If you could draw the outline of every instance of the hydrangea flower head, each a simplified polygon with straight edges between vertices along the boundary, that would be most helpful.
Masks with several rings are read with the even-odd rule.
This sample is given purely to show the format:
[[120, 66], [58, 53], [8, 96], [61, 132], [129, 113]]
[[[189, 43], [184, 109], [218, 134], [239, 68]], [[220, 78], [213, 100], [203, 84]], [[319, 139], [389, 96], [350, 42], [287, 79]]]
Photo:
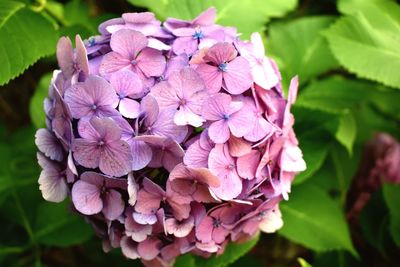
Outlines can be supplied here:
[[293, 128], [294, 118], [289, 109], [296, 99], [298, 79], [292, 78], [287, 101], [284, 97], [280, 75], [274, 61], [265, 56], [260, 34], [253, 34], [250, 41], [240, 40], [236, 29], [215, 24], [216, 9], [210, 8], [191, 21], [170, 18], [162, 24], [152, 13], [125, 13], [122, 17], [104, 22], [99, 27], [100, 34], [83, 41], [77, 35], [75, 50], [67, 37], [60, 38], [57, 48], [57, 57], [61, 71], [55, 71], [44, 106], [46, 114], [47, 129], [38, 129], [35, 138], [38, 162], [42, 169], [39, 179], [39, 188], [47, 201], [60, 202], [70, 197], [75, 211], [91, 223], [102, 240], [105, 251], [120, 247], [124, 256], [130, 259], [141, 259], [146, 266], [171, 266], [180, 254], [191, 253], [207, 257], [214, 253], [222, 253], [227, 244], [251, 238], [260, 230], [271, 234], [283, 225], [278, 202], [288, 198], [291, 184], [296, 174], [306, 168]]

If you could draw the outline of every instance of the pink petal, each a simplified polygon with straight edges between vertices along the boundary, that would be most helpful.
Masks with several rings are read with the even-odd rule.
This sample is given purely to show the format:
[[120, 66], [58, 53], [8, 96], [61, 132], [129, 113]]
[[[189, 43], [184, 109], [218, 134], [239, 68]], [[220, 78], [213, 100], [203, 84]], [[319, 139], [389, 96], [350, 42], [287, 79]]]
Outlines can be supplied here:
[[138, 254], [137, 247], [137, 243], [133, 241], [130, 237], [126, 236], [123, 236], [121, 240], [121, 250], [124, 256], [130, 259], [136, 259], [140, 258], [140, 255]]
[[237, 56], [237, 52], [235, 48], [232, 44], [225, 42], [223, 43], [218, 43], [211, 47], [207, 52], [206, 57], [205, 55], [205, 60], [210, 61], [216, 64], [219, 64], [233, 60]]
[[133, 215], [132, 215], [135, 221], [140, 224], [148, 224], [153, 225], [157, 222], [157, 218], [156, 214], [143, 214], [136, 212], [134, 212]]
[[193, 167], [203, 167], [207, 168], [208, 164], [208, 156], [210, 152], [211, 148], [210, 149], [210, 150], [203, 149], [200, 145], [200, 141], [198, 139], [197, 141], [190, 145], [186, 151], [185, 156], [184, 154], [183, 162], [187, 165]]
[[196, 70], [205, 83], [205, 86], [207, 90], [210, 94], [217, 93], [219, 92], [222, 86], [222, 81], [223, 75], [221, 71], [219, 71], [218, 67], [213, 66], [208, 64], [200, 64], [196, 69]]
[[161, 245], [162, 247], [162, 242], [158, 238], [152, 237], [153, 238], [148, 238], [142, 242], [139, 243], [137, 249], [139, 254], [143, 260], [153, 260], [160, 253]]
[[114, 220], [118, 218], [123, 212], [125, 208], [125, 205], [121, 195], [119, 192], [113, 189], [109, 189], [104, 198], [103, 199], [103, 206], [104, 204], [102, 211], [105, 217], [109, 220]]
[[[140, 109], [142, 113], [145, 113], [145, 124], [148, 125], [153, 125], [155, 121], [156, 121], [159, 114], [159, 108], [158, 101], [151, 95], [149, 94], [142, 98], [142, 99], [140, 103]], [[161, 83], [160, 83], [155, 86], [152, 89], [154, 88]]]
[[35, 135], [35, 143], [39, 150], [52, 160], [61, 161], [63, 160], [64, 156], [64, 152], [62, 147], [55, 135], [53, 133], [46, 129], [38, 129]]
[[209, 126], [208, 131], [210, 137], [212, 141], [218, 144], [224, 143], [228, 140], [230, 136], [229, 125], [227, 121], [223, 120], [219, 120], [214, 122]]
[[137, 196], [139, 188], [139, 186], [136, 181], [132, 173], [129, 173], [128, 176], [127, 180], [128, 182], [128, 189], [127, 187], [129, 198], [128, 203], [132, 206], [134, 206], [137, 200]]
[[139, 224], [133, 220], [133, 217], [128, 214], [125, 220], [125, 222], [126, 234], [131, 237], [134, 241], [139, 242], [140, 242], [144, 241], [147, 237], [149, 235], [152, 233], [152, 226], [147, 224], [143, 225], [144, 224]]
[[128, 98], [125, 98], [121, 100], [119, 104], [119, 110], [121, 114], [122, 115], [127, 118], [133, 119], [138, 117], [140, 113], [140, 104], [136, 101], [132, 99]]
[[239, 56], [232, 61], [228, 63], [227, 71], [223, 73], [223, 77], [226, 90], [232, 94], [237, 95], [242, 93], [248, 90], [251, 86], [253, 82], [252, 75], [251, 77], [250, 67], [247, 60], [244, 58]]
[[100, 197], [100, 192], [99, 188], [95, 185], [79, 180], [74, 185], [72, 188], [72, 200], [76, 209], [83, 214], [87, 215], [91, 215], [99, 213], [103, 208], [103, 202]]
[[213, 218], [209, 216], [205, 216], [196, 227], [195, 230], [196, 238], [200, 240], [203, 243], [208, 243], [212, 241], [213, 223]]
[[176, 55], [178, 55], [185, 54], [189, 56], [193, 55], [193, 53], [195, 53], [198, 47], [198, 43], [197, 40], [190, 36], [186, 37], [179, 37], [176, 39], [175, 40], [172, 46], [172, 49]]
[[101, 150], [99, 149], [97, 141], [91, 141], [80, 138], [78, 138], [73, 140], [72, 146], [73, 156], [76, 161], [81, 165], [88, 168], [97, 168], [99, 165]]
[[110, 82], [113, 87], [117, 93], [118, 95], [129, 96], [142, 93], [143, 89], [143, 85], [141, 80], [136, 73], [133, 72], [129, 70], [122, 70], [112, 74], [110, 77]]
[[42, 154], [39, 153], [37, 154], [39, 162], [45, 162], [47, 167], [42, 170], [40, 174], [38, 182], [39, 182], [39, 188], [41, 191], [42, 195], [45, 200], [58, 203], [63, 201], [67, 196], [69, 190], [64, 176], [60, 175], [60, 171], [54, 167], [53, 168], [54, 163], [45, 158]]
[[139, 170], [143, 168], [147, 165], [148, 165], [152, 158], [152, 151], [150, 147], [144, 142], [142, 141], [138, 141], [134, 139], [130, 144], [132, 156], [133, 157], [132, 162], [132, 170]]
[[141, 33], [137, 31], [133, 30], [126, 29], [122, 29], [112, 34], [110, 42], [111, 49], [116, 52], [123, 56], [124, 58], [132, 60], [135, 59], [138, 53], [147, 46], [148, 42], [145, 36]]
[[237, 169], [239, 176], [245, 179], [251, 179], [255, 178], [258, 165], [260, 161], [260, 156], [261, 158], [260, 152], [256, 150], [252, 150], [251, 152], [245, 155], [238, 158], [237, 161]]
[[229, 146], [229, 154], [235, 157], [239, 157], [247, 154], [251, 151], [251, 147], [250, 143], [246, 141], [241, 138], [238, 138], [232, 135], [231, 135], [228, 142]]
[[99, 167], [101, 171], [108, 175], [119, 177], [127, 174], [131, 171], [132, 167], [132, 157], [131, 150], [129, 146], [125, 141], [120, 140], [108, 144], [105, 148], [101, 154], [99, 162]]
[[89, 66], [86, 48], [80, 36], [78, 35], [77, 34], [75, 39], [76, 51], [76, 62], [78, 66], [79, 69], [84, 72], [85, 75], [89, 75]]
[[215, 230], [212, 231], [212, 239], [216, 242], [214, 243], [220, 244], [224, 242], [226, 238], [229, 234], [229, 231], [223, 227], [221, 226], [218, 227], [213, 229]]
[[210, 25], [214, 23], [216, 16], [216, 10], [214, 7], [210, 7], [194, 19], [192, 22], [195, 25]]
[[205, 120], [200, 116], [194, 113], [189, 109], [185, 107], [182, 107], [175, 113], [174, 118], [174, 122], [175, 124], [183, 126], [184, 125], [190, 125], [196, 127], [200, 127], [203, 123]]
[[58, 64], [61, 70], [62, 70], [66, 77], [71, 77], [75, 71], [73, 57], [74, 57], [72, 43], [69, 37], [61, 37], [58, 42], [57, 45], [57, 53], [56, 53]]
[[251, 129], [248, 125], [253, 125], [254, 119], [255, 121], [254, 114], [252, 111], [249, 107], [250, 106], [245, 105], [242, 109], [237, 112], [233, 113], [230, 117], [228, 121], [229, 128], [233, 135], [237, 137], [241, 137], [248, 133]]
[[194, 221], [193, 217], [189, 217], [188, 219], [182, 221], [178, 221], [174, 218], [167, 219], [165, 223], [166, 225], [167, 232], [174, 235], [175, 237], [182, 238], [188, 235], [192, 230], [194, 226]]
[[158, 135], [168, 137], [180, 143], [184, 140], [188, 132], [188, 130], [187, 126], [176, 125], [173, 121], [174, 113], [175, 115], [175, 110], [168, 109], [166, 110], [161, 110], [157, 119], [152, 126], [151, 133], [154, 135]]
[[150, 95], [154, 97], [157, 101], [158, 105], [161, 109], [174, 109], [178, 108], [179, 104], [179, 99], [177, 96], [177, 92], [171, 86], [167, 81], [162, 81], [151, 88], [151, 93]]
[[223, 119], [224, 115], [229, 115], [231, 114], [230, 110], [230, 106], [232, 102], [232, 100], [231, 96], [226, 94], [220, 93], [212, 95], [208, 98], [208, 99], [204, 101], [202, 108], [202, 117], [207, 120], [211, 120], [214, 121]]
[[118, 71], [124, 69], [132, 69], [131, 60], [128, 59], [116, 52], [110, 52], [105, 55], [104, 55], [99, 68], [99, 73], [103, 76], [107, 76], [107, 75]]
[[243, 135], [245, 139], [252, 142], [256, 142], [262, 139], [271, 134], [273, 134], [274, 130], [272, 125], [266, 120], [260, 116], [254, 120], [253, 128], [252, 126], [251, 129], [247, 134]]
[[305, 170], [306, 168], [306, 164], [303, 158], [303, 156], [302, 152], [298, 146], [286, 146], [282, 151], [281, 159], [280, 163], [282, 170], [289, 172], [300, 172]]
[[165, 69], [166, 65], [166, 60], [165, 58], [160, 51], [156, 50], [152, 48], [146, 48], [141, 51], [137, 58], [137, 65], [140, 69], [145, 75], [146, 77], [150, 77], [153, 76], [157, 77], [162, 75]]

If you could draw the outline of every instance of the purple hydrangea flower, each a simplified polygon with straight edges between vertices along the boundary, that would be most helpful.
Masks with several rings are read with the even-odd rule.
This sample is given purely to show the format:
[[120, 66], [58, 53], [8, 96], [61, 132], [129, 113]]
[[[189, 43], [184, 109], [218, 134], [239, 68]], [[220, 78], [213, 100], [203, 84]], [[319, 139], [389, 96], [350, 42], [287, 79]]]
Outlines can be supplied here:
[[[239, 39], [236, 29], [215, 24], [216, 9], [210, 8], [191, 21], [170, 18], [162, 25], [151, 12], [123, 14], [121, 18], [108, 20], [99, 26], [100, 35], [91, 37], [84, 42], [77, 36], [75, 50], [67, 37], [60, 38], [57, 48], [57, 57], [61, 71], [54, 71], [48, 95], [44, 103], [47, 129], [39, 129], [34, 138], [39, 151], [37, 155], [42, 171], [39, 178], [39, 188], [45, 200], [59, 203], [71, 195], [74, 209], [89, 221], [102, 239], [105, 252], [120, 247], [124, 256], [129, 259], [141, 259], [145, 266], [172, 266], [176, 257], [187, 252], [206, 257], [223, 252], [227, 244], [250, 239], [259, 231], [274, 232], [283, 225], [278, 202], [288, 198], [292, 181], [297, 173], [304, 170], [306, 166], [293, 129], [294, 118], [290, 110], [297, 96], [298, 78], [291, 79], [287, 101], [284, 97], [279, 71], [274, 61], [264, 55], [264, 48], [259, 34], [253, 34], [250, 42]], [[379, 166], [387, 166], [391, 176], [395, 172], [394, 163], [386, 158]], [[398, 153], [395, 149], [391, 154], [395, 159]]]

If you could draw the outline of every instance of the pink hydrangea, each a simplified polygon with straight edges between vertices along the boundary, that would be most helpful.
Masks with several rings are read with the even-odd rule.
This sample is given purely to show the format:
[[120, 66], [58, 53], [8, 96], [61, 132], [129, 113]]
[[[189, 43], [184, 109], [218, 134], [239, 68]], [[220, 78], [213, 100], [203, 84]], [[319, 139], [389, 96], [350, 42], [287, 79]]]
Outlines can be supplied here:
[[191, 21], [170, 18], [163, 24], [151, 13], [128, 13], [119, 18], [106, 21], [99, 26], [100, 35], [82, 41], [77, 35], [75, 50], [67, 37], [61, 37], [57, 47], [57, 57], [61, 71], [55, 71], [44, 106], [47, 120], [47, 129], [38, 129], [35, 140], [38, 150], [38, 162], [42, 169], [39, 179], [39, 187], [45, 200], [59, 203], [70, 196], [76, 211], [87, 219], [102, 238], [104, 250], [120, 247], [124, 256], [130, 259], [141, 259], [146, 266], [170, 266], [178, 255], [189, 253], [205, 256], [223, 252], [227, 244], [253, 237], [260, 230], [269, 233], [276, 231], [283, 225], [278, 202], [288, 198], [291, 183], [297, 173], [307, 168], [293, 130], [294, 118], [289, 109], [296, 99], [298, 80], [292, 78], [287, 101], [284, 97], [278, 69], [273, 61], [265, 56], [260, 34], [253, 34], [250, 41], [241, 41], [235, 29], [215, 24], [216, 9], [210, 8]]

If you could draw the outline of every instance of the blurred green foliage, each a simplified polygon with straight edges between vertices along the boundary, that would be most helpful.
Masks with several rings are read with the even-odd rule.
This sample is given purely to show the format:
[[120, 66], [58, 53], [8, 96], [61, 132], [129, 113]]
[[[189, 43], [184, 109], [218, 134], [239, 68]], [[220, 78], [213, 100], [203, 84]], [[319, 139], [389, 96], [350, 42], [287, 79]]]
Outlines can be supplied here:
[[125, 260], [117, 250], [105, 255], [101, 250], [101, 242], [82, 218], [74, 215], [68, 209], [68, 203], [50, 204], [41, 199], [37, 181], [39, 174], [35, 156], [36, 149], [33, 142], [35, 128], [44, 127], [43, 99], [46, 95], [52, 69], [56, 66], [54, 53], [58, 37], [64, 35], [73, 36], [78, 33], [84, 38], [95, 35], [100, 22], [126, 12], [150, 10], [161, 19], [168, 17], [190, 19], [212, 5], [218, 9], [217, 23], [237, 27], [245, 39], [254, 31], [261, 32], [265, 40], [267, 54], [277, 62], [282, 72], [283, 83], [286, 88], [292, 76], [299, 75], [301, 84], [298, 99], [293, 109], [296, 119], [295, 128], [308, 168], [295, 179], [289, 201], [282, 203], [281, 208], [285, 224], [277, 235], [263, 236], [256, 246], [257, 239], [241, 245], [230, 245], [224, 255], [204, 260], [187, 255], [178, 259], [176, 266], [286, 266], [399, 266], [400, 261], [396, 252], [400, 247], [400, 186], [386, 184], [375, 194], [362, 212], [357, 226], [350, 224], [346, 218], [348, 195], [359, 164], [365, 142], [373, 137], [374, 132], [384, 131], [400, 139], [400, 5], [394, 0], [303, 0], [130, 0], [104, 1], [0, 0], [0, 86], [0, 111], [2, 122], [0, 126], [0, 216], [2, 224], [0, 228], [0, 266], [132, 266], [132, 262]]

